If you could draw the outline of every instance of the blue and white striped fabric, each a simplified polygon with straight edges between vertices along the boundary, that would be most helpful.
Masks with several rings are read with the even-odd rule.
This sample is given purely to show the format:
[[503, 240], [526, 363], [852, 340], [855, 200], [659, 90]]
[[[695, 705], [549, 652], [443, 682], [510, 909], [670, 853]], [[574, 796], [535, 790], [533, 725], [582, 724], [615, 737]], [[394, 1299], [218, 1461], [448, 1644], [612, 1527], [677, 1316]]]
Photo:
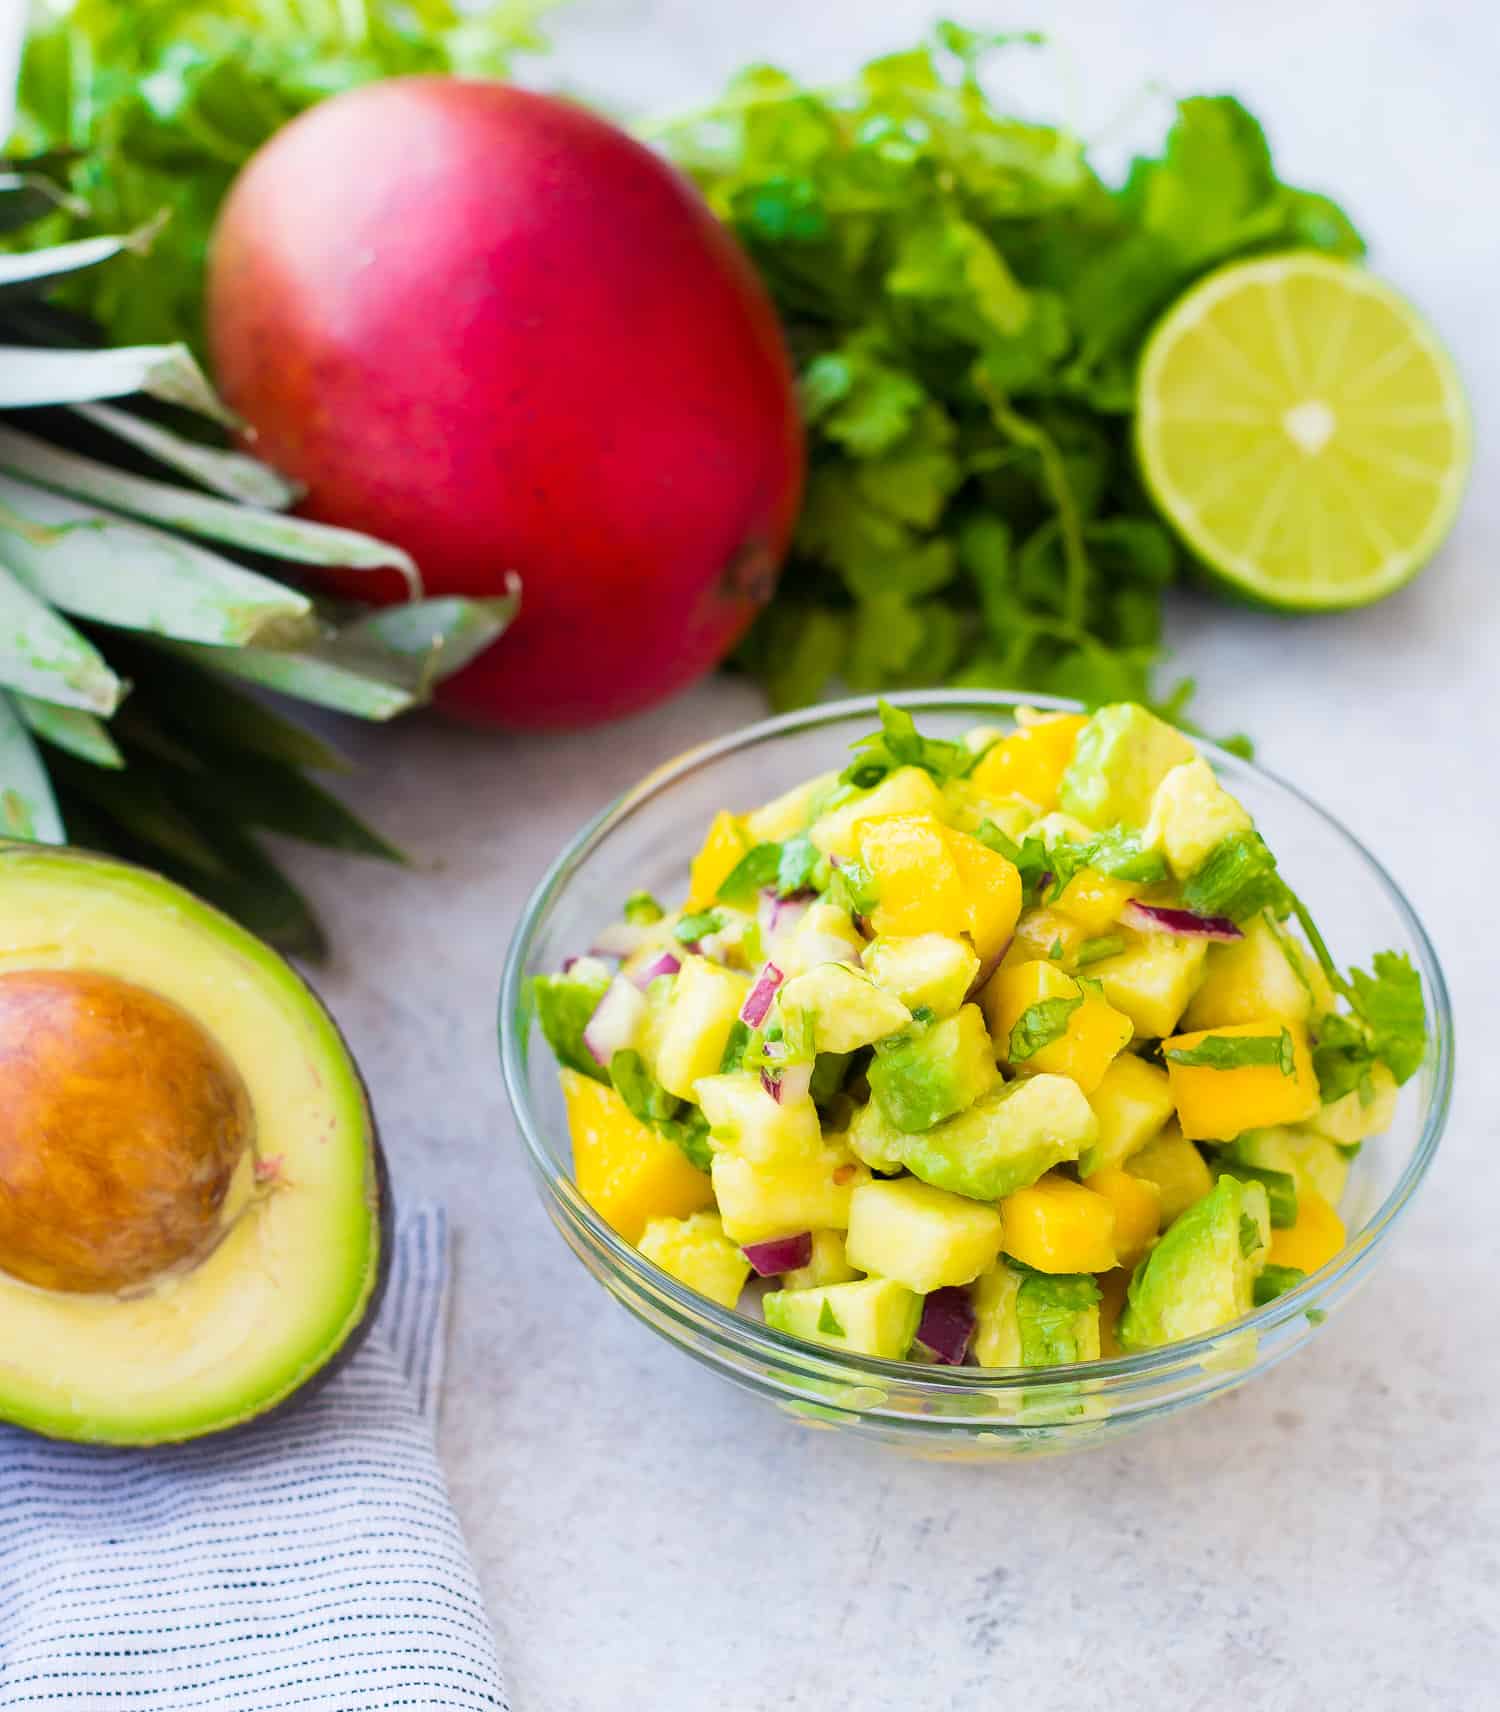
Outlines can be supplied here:
[[56, 1446], [0, 1428], [0, 1708], [86, 1712], [138, 1707], [144, 1712], [357, 1712], [377, 1708], [507, 1710], [492, 1633], [435, 1454], [434, 1420], [442, 1370], [448, 1261], [446, 1224], [441, 1209], [414, 1208], [399, 1225], [390, 1289], [377, 1329], [345, 1371], [302, 1409], [234, 1439], [142, 1453]]

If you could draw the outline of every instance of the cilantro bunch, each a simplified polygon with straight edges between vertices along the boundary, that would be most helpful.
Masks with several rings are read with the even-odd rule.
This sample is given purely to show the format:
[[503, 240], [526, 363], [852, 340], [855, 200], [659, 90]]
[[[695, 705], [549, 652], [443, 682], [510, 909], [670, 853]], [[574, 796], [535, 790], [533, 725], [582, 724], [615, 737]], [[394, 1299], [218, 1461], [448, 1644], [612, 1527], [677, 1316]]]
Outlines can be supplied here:
[[781, 707], [812, 700], [834, 676], [856, 691], [934, 683], [1043, 690], [1091, 701], [1148, 700], [1161, 640], [1162, 592], [1181, 571], [1175, 543], [1137, 483], [1129, 448], [1136, 359], [1153, 320], [1208, 268], [1254, 251], [1307, 246], [1350, 257], [1362, 253], [1361, 237], [1334, 202], [1278, 180], [1261, 127], [1236, 99], [1222, 95], [1181, 100], [1160, 155], [1135, 161], [1121, 186], [1105, 183], [1068, 129], [1014, 117], [989, 91], [994, 59], [1035, 47], [1037, 36], [983, 35], [943, 23], [926, 46], [875, 60], [837, 91], [810, 89], [771, 67], [747, 69], [716, 106], [657, 129], [746, 247], [779, 308], [797, 366], [810, 444], [809, 492], [779, 592], [741, 656]]

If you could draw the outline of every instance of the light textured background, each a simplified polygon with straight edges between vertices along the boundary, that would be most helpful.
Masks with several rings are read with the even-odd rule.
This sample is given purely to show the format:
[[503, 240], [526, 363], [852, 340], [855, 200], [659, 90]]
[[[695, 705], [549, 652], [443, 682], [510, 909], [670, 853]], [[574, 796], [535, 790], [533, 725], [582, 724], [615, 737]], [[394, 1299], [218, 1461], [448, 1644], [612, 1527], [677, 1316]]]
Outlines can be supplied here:
[[[1500, 624], [1496, 566], [1500, 344], [1497, 332], [1497, 14], [1487, 0], [1448, 4], [1199, 0], [1131, 6], [1066, 1], [1028, 14], [974, 4], [973, 22], [1046, 23], [1068, 47], [1077, 123], [1094, 131], [1153, 77], [1174, 90], [1234, 88], [1265, 118], [1286, 176], [1336, 191], [1373, 238], [1376, 264], [1427, 308], [1461, 358], [1475, 401], [1481, 458], [1460, 530], [1431, 574], [1373, 612], [1291, 624], [1185, 599], [1172, 616], [1178, 663], [1201, 678], [1200, 714], [1211, 729], [1249, 728], [1269, 765], [1317, 794], [1386, 860], [1433, 932], [1457, 999], [1461, 1064], [1452, 1125], [1430, 1183], [1377, 1278], [1312, 1347], [1251, 1388], [1111, 1452], [1009, 1469], [926, 1466], [795, 1429], [659, 1344], [606, 1300], [547, 1225], [524, 1173], [497, 1071], [492, 1020], [498, 969], [522, 899], [560, 843], [581, 820], [661, 758], [761, 711], [749, 688], [721, 682], [608, 732], [544, 740], [478, 736], [419, 721], [354, 742], [371, 763], [354, 798], [419, 855], [415, 873], [299, 857], [341, 950], [321, 984], [367, 1070], [401, 1181], [446, 1199], [463, 1236], [443, 1448], [499, 1631], [518, 1712], [598, 1712], [621, 1705], [788, 1712], [1025, 1708], [1489, 1708], [1500, 1691], [1500, 1373], [1495, 1282], [1500, 1222], [1500, 1007], [1495, 1000]], [[861, 55], [910, 41], [930, 14], [919, 0], [579, 0], [557, 26], [562, 74], [626, 111], [692, 104], [748, 57], [776, 58], [817, 79], [835, 80]]]

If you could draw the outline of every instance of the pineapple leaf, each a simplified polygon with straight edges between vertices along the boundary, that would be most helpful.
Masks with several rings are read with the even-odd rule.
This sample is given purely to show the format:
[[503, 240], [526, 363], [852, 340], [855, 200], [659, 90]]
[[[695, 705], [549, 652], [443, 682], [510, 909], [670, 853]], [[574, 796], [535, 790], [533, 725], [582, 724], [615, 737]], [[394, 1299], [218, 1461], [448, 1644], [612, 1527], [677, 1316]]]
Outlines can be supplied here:
[[0, 506], [18, 514], [31, 528], [0, 535], [0, 558], [37, 594], [67, 612], [103, 623], [227, 648], [269, 637], [295, 639], [309, 628], [312, 608], [307, 598], [283, 584], [240, 567], [203, 548], [143, 524], [121, 519], [60, 495], [0, 475]]
[[112, 769], [121, 768], [126, 764], [105, 723], [92, 714], [76, 708], [62, 706], [21, 693], [12, 696], [15, 707], [33, 734], [54, 746], [96, 766]]
[[0, 691], [0, 836], [49, 843], [63, 843], [67, 835], [44, 763], [26, 727], [8, 696]]
[[0, 683], [70, 708], [105, 714], [112, 713], [124, 695], [124, 687], [96, 648], [0, 563]]
[[82, 239], [41, 249], [0, 255], [0, 295], [43, 291], [53, 282], [95, 266], [135, 246], [135, 240], [128, 236], [102, 236]]
[[223, 497], [267, 509], [282, 510], [295, 503], [300, 490], [268, 465], [244, 453], [200, 444], [134, 412], [104, 403], [74, 405], [77, 414], [99, 429], [124, 441], [165, 467], [176, 470]]
[[188, 643], [170, 643], [173, 652], [210, 668], [313, 703], [372, 721], [385, 721], [425, 700], [432, 684], [465, 664], [502, 633], [515, 609], [515, 597], [489, 601], [450, 597], [385, 609], [325, 634], [318, 642], [298, 649], [247, 648], [215, 650]]
[[207, 671], [159, 647], [120, 638], [111, 651], [139, 685], [136, 699], [145, 702], [156, 716], [189, 733], [194, 742], [297, 767], [344, 773], [352, 769], [347, 757], [323, 739], [260, 700], [237, 689], [221, 673]]
[[128, 473], [0, 424], [0, 467], [13, 475], [86, 501], [95, 501], [144, 520], [182, 532], [212, 538], [239, 549], [289, 561], [354, 568], [398, 569], [415, 599], [422, 589], [415, 562], [401, 549], [355, 531], [268, 512], [196, 493], [183, 487]]
[[49, 766], [54, 782], [68, 797], [80, 799], [94, 815], [113, 823], [138, 844], [154, 852], [153, 865], [166, 858], [200, 876], [224, 876], [228, 871], [209, 834], [182, 811], [165, 790], [157, 770], [135, 764], [135, 755], [129, 755], [130, 765], [122, 772], [105, 771], [60, 751], [49, 756]]
[[217, 397], [185, 344], [94, 350], [40, 348], [0, 344], [0, 409], [79, 403], [143, 393], [207, 416], [232, 429], [238, 421]]

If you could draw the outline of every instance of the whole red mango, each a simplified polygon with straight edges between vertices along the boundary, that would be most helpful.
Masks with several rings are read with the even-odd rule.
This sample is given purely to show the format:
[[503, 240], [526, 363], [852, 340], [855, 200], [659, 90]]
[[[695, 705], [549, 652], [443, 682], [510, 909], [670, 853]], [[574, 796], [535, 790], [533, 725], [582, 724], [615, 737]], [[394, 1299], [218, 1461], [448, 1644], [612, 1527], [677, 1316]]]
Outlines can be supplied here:
[[[305, 487], [304, 515], [387, 537], [416, 557], [429, 593], [499, 594], [510, 571], [522, 577], [521, 615], [498, 643], [443, 687], [439, 699], [456, 714], [516, 726], [588, 724], [650, 704], [697, 678], [725, 656], [771, 593], [800, 499], [803, 464], [793, 380], [773, 308], [743, 255], [686, 179], [612, 125], [566, 102], [490, 82], [415, 76], [373, 84], [322, 103], [279, 132], [246, 166], [227, 199], [213, 240], [206, 301], [209, 343], [218, 386], [247, 423], [255, 451]], [[399, 599], [399, 579], [345, 574], [338, 586], [368, 598]]]

